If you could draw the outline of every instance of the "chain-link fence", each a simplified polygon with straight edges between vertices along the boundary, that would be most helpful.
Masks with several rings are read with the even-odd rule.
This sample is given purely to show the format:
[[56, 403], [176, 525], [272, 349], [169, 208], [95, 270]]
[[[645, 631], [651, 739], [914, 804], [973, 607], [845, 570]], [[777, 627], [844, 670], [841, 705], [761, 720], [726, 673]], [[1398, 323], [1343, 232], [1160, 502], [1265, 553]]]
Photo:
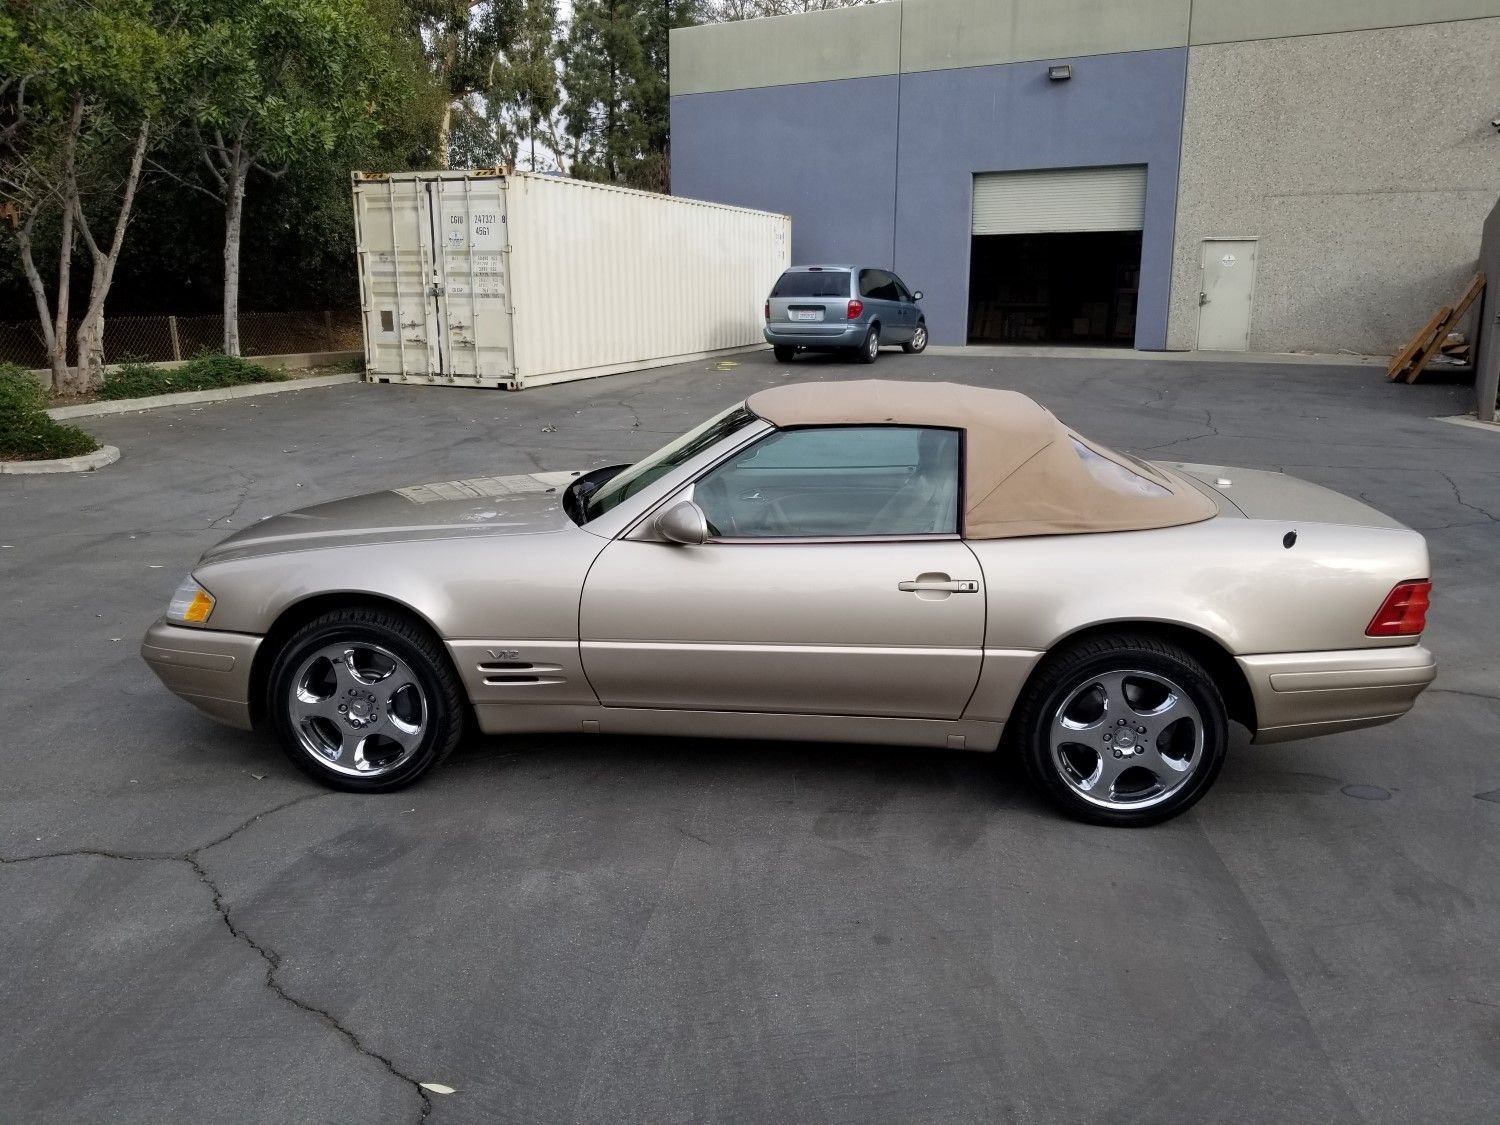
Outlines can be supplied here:
[[[246, 356], [362, 350], [363, 342], [359, 310], [336, 310], [310, 313], [280, 312], [241, 313], [238, 318], [242, 354]], [[223, 318], [220, 314], [188, 317], [107, 317], [104, 338], [105, 362], [116, 363], [129, 359], [165, 361], [190, 359], [201, 351], [222, 349]], [[34, 321], [0, 323], [0, 362], [13, 362], [30, 369], [49, 366], [40, 326]], [[77, 325], [75, 321], [68, 330], [71, 350]], [[69, 362], [76, 362], [76, 355], [70, 354]]]

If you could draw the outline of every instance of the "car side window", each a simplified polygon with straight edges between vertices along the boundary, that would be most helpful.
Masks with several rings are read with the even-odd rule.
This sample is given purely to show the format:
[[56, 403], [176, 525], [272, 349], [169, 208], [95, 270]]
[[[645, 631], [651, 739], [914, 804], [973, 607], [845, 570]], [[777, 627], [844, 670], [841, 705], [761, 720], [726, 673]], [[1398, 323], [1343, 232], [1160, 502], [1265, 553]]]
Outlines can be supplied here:
[[873, 299], [878, 299], [876, 291], [880, 283], [880, 272], [872, 269], [864, 269], [859, 271], [859, 295], [864, 298]]
[[900, 301], [904, 303], [914, 303], [915, 300], [912, 293], [900, 278], [892, 274], [891, 277]]
[[960, 436], [957, 430], [887, 425], [811, 427], [778, 431], [712, 470], [695, 484], [694, 499], [705, 512], [712, 538], [728, 539], [950, 535], [958, 533]]
[[893, 275], [885, 271], [873, 269], [867, 272], [871, 275], [870, 292], [866, 295], [874, 299], [896, 302], [900, 299], [898, 289]]

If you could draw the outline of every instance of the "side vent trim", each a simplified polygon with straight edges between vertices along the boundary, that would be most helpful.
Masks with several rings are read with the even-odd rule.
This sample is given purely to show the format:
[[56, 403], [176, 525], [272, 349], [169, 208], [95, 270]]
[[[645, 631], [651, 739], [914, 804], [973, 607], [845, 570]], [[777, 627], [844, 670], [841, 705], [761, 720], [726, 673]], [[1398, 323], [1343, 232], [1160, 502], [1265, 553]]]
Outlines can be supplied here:
[[562, 668], [558, 664], [494, 661], [478, 663], [477, 670], [484, 674], [483, 683], [487, 686], [524, 686], [558, 684], [567, 683], [567, 677], [560, 675]]

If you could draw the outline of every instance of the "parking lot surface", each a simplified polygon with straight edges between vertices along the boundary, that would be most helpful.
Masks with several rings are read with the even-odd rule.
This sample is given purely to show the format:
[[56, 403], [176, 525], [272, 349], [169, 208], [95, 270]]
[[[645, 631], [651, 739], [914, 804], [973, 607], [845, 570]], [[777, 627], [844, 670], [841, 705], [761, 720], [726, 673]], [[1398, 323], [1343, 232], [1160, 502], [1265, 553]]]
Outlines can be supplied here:
[[[1495, 598], [1500, 551], [1500, 438], [1431, 420], [1464, 410], [1466, 387], [1387, 385], [1376, 368], [884, 354], [875, 369], [816, 359], [777, 366], [768, 352], [522, 392], [352, 385], [85, 422], [124, 457], [99, 474], [0, 479], [0, 1121], [499, 1122], [1494, 1121], [1500, 1087], [1500, 649]], [[474, 741], [414, 790], [372, 798], [324, 792], [295, 771], [268, 738], [219, 727], [161, 689], [137, 655], [139, 639], [201, 550], [236, 528], [288, 508], [380, 488], [485, 475], [592, 467], [637, 457], [750, 391], [787, 380], [876, 375], [1008, 386], [1034, 395], [1086, 435], [1148, 457], [1281, 469], [1363, 498], [1429, 535], [1437, 587], [1427, 642], [1440, 659], [1440, 679], [1401, 723], [1290, 745], [1252, 748], [1240, 734], [1216, 789], [1184, 817], [1150, 830], [1117, 831], [1060, 820], [999, 756], [807, 745], [559, 737]]]

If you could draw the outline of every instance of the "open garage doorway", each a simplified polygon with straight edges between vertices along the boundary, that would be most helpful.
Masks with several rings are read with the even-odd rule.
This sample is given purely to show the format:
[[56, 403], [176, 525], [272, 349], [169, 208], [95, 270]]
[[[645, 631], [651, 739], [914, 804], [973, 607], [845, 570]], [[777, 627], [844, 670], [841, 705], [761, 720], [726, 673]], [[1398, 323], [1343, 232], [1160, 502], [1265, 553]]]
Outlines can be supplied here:
[[974, 236], [971, 243], [968, 342], [973, 343], [1067, 344], [1128, 347], [1134, 344], [1142, 238], [1139, 231]]
[[1139, 290], [1146, 173], [1144, 165], [976, 174], [974, 184], [967, 334], [969, 343], [1049, 344], [1129, 347], [1134, 344]]

